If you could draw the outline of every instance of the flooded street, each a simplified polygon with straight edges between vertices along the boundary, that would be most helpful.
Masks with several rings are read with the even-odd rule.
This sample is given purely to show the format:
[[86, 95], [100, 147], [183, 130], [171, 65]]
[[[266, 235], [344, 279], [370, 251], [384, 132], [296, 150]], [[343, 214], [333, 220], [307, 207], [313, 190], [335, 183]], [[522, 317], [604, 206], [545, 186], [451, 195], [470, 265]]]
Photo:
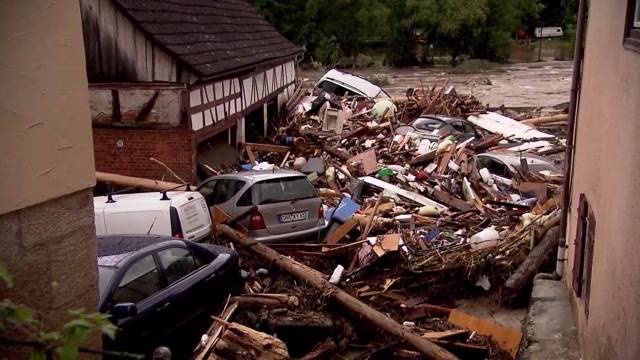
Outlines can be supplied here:
[[[348, 71], [368, 78], [381, 80], [382, 87], [392, 95], [403, 95], [407, 88], [411, 87], [416, 88], [442, 84], [448, 80], [450, 85], [454, 85], [459, 93], [470, 93], [479, 98], [482, 102], [491, 106], [527, 107], [550, 106], [568, 102], [569, 98], [572, 70], [572, 61], [549, 61], [540, 63], [523, 63], [492, 66], [488, 69], [479, 69], [475, 71], [464, 69], [445, 67], [419, 68], [421, 67], [397, 68], [385, 67]], [[321, 75], [322, 71], [301, 71], [301, 78], [317, 79]]]

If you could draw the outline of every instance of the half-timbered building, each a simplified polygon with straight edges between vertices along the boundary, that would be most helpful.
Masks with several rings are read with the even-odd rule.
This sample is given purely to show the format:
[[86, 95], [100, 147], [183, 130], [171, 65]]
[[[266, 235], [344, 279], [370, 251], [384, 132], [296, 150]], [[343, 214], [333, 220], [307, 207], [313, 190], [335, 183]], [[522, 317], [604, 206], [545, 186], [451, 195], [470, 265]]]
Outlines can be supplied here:
[[211, 143], [223, 141], [232, 145], [247, 141], [256, 141], [267, 133], [269, 122], [275, 118], [281, 106], [294, 91], [296, 76], [296, 59], [303, 50], [289, 42], [244, 0], [80, 0], [93, 129], [96, 166], [98, 170], [136, 176], [157, 178], [167, 174], [163, 168], [148, 159], [152, 157], [162, 161], [183, 178], [195, 180], [199, 170], [207, 168], [201, 159], [213, 159]]

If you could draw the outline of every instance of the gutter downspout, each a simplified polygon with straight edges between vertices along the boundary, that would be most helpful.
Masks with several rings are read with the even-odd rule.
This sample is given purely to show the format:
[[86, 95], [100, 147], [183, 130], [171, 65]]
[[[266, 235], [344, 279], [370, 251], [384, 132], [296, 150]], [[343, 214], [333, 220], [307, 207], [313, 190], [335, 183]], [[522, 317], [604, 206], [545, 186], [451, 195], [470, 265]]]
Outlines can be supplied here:
[[564, 263], [568, 246], [567, 235], [568, 215], [571, 197], [573, 169], [574, 147], [575, 131], [577, 123], [577, 110], [578, 94], [581, 86], [582, 70], [582, 66], [584, 54], [584, 27], [586, 11], [586, 0], [580, 0], [579, 4], [577, 17], [576, 36], [574, 51], [574, 59], [568, 118], [568, 133], [565, 154], [564, 180], [562, 196], [562, 208], [556, 268], [555, 277], [562, 278], [564, 271]]

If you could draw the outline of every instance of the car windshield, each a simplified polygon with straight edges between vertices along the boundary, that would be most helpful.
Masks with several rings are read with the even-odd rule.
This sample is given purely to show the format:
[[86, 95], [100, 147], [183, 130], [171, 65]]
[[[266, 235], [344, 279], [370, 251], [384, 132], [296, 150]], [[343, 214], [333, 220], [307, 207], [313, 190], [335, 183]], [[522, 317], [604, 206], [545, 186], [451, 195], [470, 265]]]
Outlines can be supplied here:
[[111, 281], [115, 272], [115, 269], [111, 267], [101, 266], [98, 267], [99, 273], [99, 296], [102, 298], [107, 287]]
[[263, 181], [258, 183], [253, 186], [253, 193], [257, 205], [264, 204], [298, 200], [316, 197], [315, 191], [309, 181], [304, 177], [287, 177]]

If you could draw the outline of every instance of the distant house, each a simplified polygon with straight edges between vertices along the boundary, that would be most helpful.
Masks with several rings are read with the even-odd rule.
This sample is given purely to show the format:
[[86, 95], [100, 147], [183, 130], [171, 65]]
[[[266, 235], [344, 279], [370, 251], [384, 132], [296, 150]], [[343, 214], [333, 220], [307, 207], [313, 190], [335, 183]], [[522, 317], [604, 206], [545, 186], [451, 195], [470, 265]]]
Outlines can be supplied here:
[[154, 0], [80, 0], [94, 139], [96, 170], [135, 176], [159, 178], [167, 174], [163, 168], [148, 159], [153, 157], [164, 162], [184, 179], [196, 179], [199, 162], [201, 170], [207, 168], [204, 160], [217, 157], [206, 143], [224, 141], [233, 144], [255, 139], [266, 134], [268, 121], [275, 118], [280, 107], [294, 91], [296, 75], [296, 58], [303, 50], [288, 41], [244, 0], [186, 0], [176, 1]]

